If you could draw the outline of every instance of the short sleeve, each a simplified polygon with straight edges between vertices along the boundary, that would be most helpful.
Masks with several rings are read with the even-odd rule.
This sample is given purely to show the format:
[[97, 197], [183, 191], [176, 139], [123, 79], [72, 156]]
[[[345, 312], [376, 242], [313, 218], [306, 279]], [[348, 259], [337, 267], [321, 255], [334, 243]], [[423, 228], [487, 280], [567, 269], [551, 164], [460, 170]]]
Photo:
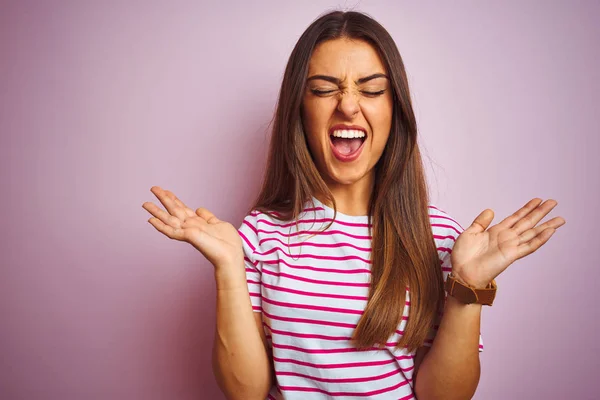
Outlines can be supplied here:
[[[442, 271], [443, 281], [445, 281], [452, 269], [451, 256], [453, 247], [458, 237], [464, 230], [461, 225], [446, 213], [435, 206], [430, 206], [430, 218], [434, 237]], [[439, 311], [433, 326], [428, 333], [424, 346], [431, 347], [436, 335], [443, 316], [443, 308]], [[479, 336], [479, 352], [483, 352], [483, 343], [481, 333]], [[447, 298], [447, 294], [445, 294], [445, 299]]]
[[262, 312], [261, 292], [261, 283], [262, 267], [261, 263], [255, 260], [254, 254], [259, 246], [257, 221], [258, 219], [258, 212], [253, 212], [245, 217], [238, 231], [242, 241], [247, 284], [253, 311], [258, 312]]

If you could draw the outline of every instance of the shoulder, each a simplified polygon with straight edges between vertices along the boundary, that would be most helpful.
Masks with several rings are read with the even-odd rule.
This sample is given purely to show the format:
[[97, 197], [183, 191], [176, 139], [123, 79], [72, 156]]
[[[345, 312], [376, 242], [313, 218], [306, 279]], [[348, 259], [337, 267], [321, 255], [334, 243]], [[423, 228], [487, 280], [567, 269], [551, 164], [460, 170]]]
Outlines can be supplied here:
[[448, 253], [450, 253], [458, 236], [464, 231], [463, 227], [458, 223], [456, 219], [447, 212], [436, 205], [430, 203], [428, 208], [431, 227], [435, 244], [441, 259]]
[[244, 232], [247, 231], [251, 231], [257, 234], [260, 227], [269, 226], [280, 225], [286, 222], [282, 220], [279, 213], [275, 212], [268, 212], [257, 210], [253, 210], [245, 216], [240, 227], [240, 231]]
[[242, 236], [251, 236], [255, 237], [258, 236], [261, 224], [266, 225], [271, 225], [275, 223], [276, 217], [274, 213], [267, 213], [262, 211], [256, 210], [251, 210], [244, 218], [238, 231], [239, 231]]
[[452, 236], [456, 239], [459, 234], [463, 232], [463, 227], [459, 224], [455, 218], [445, 211], [439, 207], [434, 204], [430, 203], [428, 209], [430, 221], [434, 234], [444, 234]]
[[283, 214], [275, 211], [263, 210], [254, 209], [248, 213], [242, 222], [240, 229], [242, 233], [249, 232], [254, 232], [255, 235], [270, 233], [274, 234], [273, 229], [277, 230], [294, 226], [299, 222], [302, 222], [307, 219], [311, 221], [325, 217], [325, 209], [319, 204], [308, 201], [296, 219], [290, 218]]
[[271, 235], [276, 234], [281, 227], [284, 227], [287, 221], [282, 220], [277, 212], [268, 212], [257, 210], [251, 210], [244, 218], [238, 230], [240, 235], [244, 241], [252, 251], [256, 251], [262, 238]]
[[245, 216], [238, 230], [238, 232], [242, 240], [242, 245], [244, 252], [247, 261], [254, 263], [254, 254], [258, 251], [260, 251], [261, 237], [261, 232], [266, 231], [260, 226], [261, 222], [269, 221], [270, 217], [269, 214], [257, 210], [253, 210]]

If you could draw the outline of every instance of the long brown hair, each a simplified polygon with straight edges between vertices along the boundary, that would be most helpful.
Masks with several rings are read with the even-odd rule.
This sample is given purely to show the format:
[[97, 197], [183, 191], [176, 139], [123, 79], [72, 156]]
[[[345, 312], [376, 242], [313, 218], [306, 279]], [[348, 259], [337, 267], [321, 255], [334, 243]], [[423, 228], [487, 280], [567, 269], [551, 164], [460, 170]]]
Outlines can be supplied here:
[[428, 211], [429, 199], [420, 152], [417, 143], [417, 128], [402, 58], [391, 36], [379, 23], [363, 13], [335, 11], [322, 16], [313, 22], [301, 36], [290, 56], [284, 75], [274, 119], [267, 164], [262, 188], [253, 208], [266, 212], [277, 212], [286, 218], [296, 220], [304, 205], [316, 194], [320, 194], [335, 207], [335, 200], [312, 160], [301, 121], [301, 106], [306, 83], [309, 61], [316, 46], [325, 41], [344, 37], [367, 41], [377, 50], [387, 70], [393, 94], [393, 115], [390, 135], [384, 151], [375, 168], [375, 183], [369, 207], [369, 214], [372, 224], [371, 280], [368, 303], [353, 335], [356, 347], [365, 348], [384, 345], [397, 328], [404, 310], [407, 286], [410, 291], [410, 314], [405, 331], [397, 345], [412, 351], [421, 346], [433, 324], [444, 297], [441, 267], [433, 238]]

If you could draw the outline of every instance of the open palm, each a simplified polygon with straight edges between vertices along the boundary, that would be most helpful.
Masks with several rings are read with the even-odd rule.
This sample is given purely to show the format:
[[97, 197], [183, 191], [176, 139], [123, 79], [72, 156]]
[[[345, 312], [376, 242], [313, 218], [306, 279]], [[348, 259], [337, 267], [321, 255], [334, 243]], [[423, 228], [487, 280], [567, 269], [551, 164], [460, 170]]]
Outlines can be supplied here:
[[242, 243], [237, 229], [229, 223], [220, 220], [209, 211], [203, 208], [199, 208], [195, 211], [189, 208], [170, 191], [154, 186], [151, 190], [156, 196], [167, 211], [163, 210], [153, 203], [147, 202], [143, 204], [143, 208], [153, 215], [148, 221], [160, 232], [171, 239], [188, 242], [203, 254], [215, 267], [223, 265], [241, 265], [243, 257]]
[[463, 281], [475, 287], [484, 287], [506, 269], [515, 261], [532, 253], [546, 243], [559, 227], [566, 223], [562, 217], [556, 217], [538, 226], [538, 222], [552, 210], [558, 203], [552, 199], [542, 203], [542, 199], [536, 198], [530, 201], [522, 208], [496, 225], [487, 229], [494, 217], [493, 211], [489, 209], [484, 210], [474, 221], [472, 225], [460, 234], [454, 246], [451, 258], [453, 273]]

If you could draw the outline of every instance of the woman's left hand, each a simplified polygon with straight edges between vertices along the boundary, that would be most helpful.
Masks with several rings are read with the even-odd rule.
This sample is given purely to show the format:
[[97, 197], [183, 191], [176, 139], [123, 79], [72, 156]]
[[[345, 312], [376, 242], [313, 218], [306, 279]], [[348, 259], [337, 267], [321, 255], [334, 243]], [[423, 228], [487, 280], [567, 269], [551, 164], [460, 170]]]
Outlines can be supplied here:
[[454, 245], [451, 257], [453, 274], [460, 280], [477, 288], [484, 288], [510, 265], [515, 261], [532, 253], [538, 249], [548, 241], [560, 226], [567, 222], [561, 217], [556, 217], [538, 226], [538, 222], [552, 210], [558, 203], [554, 200], [548, 200], [542, 203], [542, 199], [534, 198], [527, 203], [524, 207], [494, 226], [487, 229], [494, 217], [494, 212], [490, 209], [484, 210], [474, 221], [472, 225], [459, 235]]

